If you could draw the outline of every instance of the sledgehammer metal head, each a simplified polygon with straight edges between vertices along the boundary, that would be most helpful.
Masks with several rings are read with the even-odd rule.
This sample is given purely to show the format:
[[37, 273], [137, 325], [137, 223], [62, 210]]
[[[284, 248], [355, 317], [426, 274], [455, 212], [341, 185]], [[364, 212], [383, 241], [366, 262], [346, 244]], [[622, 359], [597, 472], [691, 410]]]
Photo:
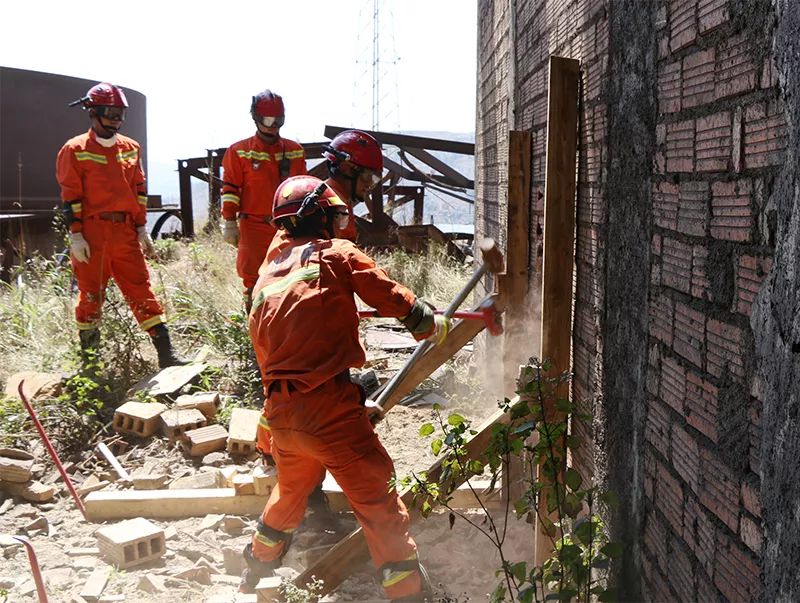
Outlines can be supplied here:
[[483, 266], [485, 270], [495, 274], [502, 272], [504, 269], [504, 258], [502, 253], [497, 246], [496, 242], [491, 238], [486, 238], [481, 241], [479, 245], [483, 261]]

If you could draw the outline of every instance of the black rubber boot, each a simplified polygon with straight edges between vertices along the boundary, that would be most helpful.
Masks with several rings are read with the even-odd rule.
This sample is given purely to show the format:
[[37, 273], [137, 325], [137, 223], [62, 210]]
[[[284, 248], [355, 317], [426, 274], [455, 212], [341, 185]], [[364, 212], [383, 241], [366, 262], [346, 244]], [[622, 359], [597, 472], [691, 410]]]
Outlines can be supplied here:
[[427, 572], [423, 565], [419, 563], [418, 570], [421, 576], [421, 591], [415, 594], [391, 600], [391, 603], [434, 603], [434, 594], [433, 587]]
[[149, 330], [153, 343], [158, 355], [158, 363], [160, 370], [172, 366], [178, 366], [188, 364], [188, 361], [178, 356], [172, 345], [167, 327], [162, 323]]
[[322, 487], [322, 483], [319, 483], [309, 496], [308, 501], [308, 512], [305, 519], [305, 526], [312, 530], [322, 532], [339, 532], [342, 528], [341, 522], [338, 514], [331, 510], [327, 497], [324, 493]]
[[100, 343], [100, 332], [96, 327], [91, 329], [83, 329], [79, 330], [80, 349], [81, 371], [84, 375], [95, 380], [99, 375]]
[[248, 543], [243, 550], [243, 556], [247, 565], [241, 577], [239, 588], [239, 592], [247, 594], [253, 594], [259, 581], [263, 578], [274, 576], [274, 570], [280, 567], [282, 557], [270, 562], [263, 562], [256, 559], [252, 553], [252, 543]]

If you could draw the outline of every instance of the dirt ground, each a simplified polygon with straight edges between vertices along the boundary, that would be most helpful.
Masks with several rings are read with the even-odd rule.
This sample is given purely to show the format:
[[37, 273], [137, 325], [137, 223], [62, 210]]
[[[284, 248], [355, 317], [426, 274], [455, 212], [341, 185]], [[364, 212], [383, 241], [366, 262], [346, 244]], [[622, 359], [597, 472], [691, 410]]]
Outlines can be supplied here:
[[[123, 595], [125, 601], [145, 602], [178, 601], [206, 601], [216, 595], [233, 598], [240, 569], [240, 552], [254, 530], [256, 517], [242, 517], [244, 529], [226, 531], [225, 524], [200, 531], [202, 517], [173, 521], [151, 520], [167, 530], [167, 553], [160, 561], [123, 571], [113, 569], [102, 596]], [[94, 568], [106, 565], [98, 554], [75, 555], [73, 549], [97, 547], [94, 531], [101, 525], [84, 522], [63, 487], [53, 503], [34, 505], [18, 500], [0, 500], [0, 534], [27, 534], [33, 544], [45, 577], [50, 601], [79, 602], [78, 596]], [[439, 513], [414, 522], [412, 533], [419, 546], [420, 557], [436, 586], [437, 600], [450, 602], [484, 601], [497, 583], [495, 572], [500, 566], [499, 555], [479, 531], [459, 518], [451, 529], [446, 514]], [[395, 462], [399, 477], [427, 467], [435, 460], [430, 447], [418, 434], [420, 424], [433, 420], [431, 407], [409, 407], [397, 405], [378, 427], [379, 436]], [[25, 549], [20, 546], [3, 546], [0, 567], [0, 603], [6, 590], [8, 602], [21, 603], [37, 600]], [[142, 443], [124, 458], [129, 471], [156, 457], [171, 475], [209, 469], [185, 459], [177, 448], [168, 448], [163, 439]], [[318, 554], [346, 534], [301, 527], [285, 560], [286, 566], [301, 572], [313, 554]], [[375, 601], [383, 598], [370, 564], [350, 578], [324, 601]], [[516, 561], [532, 558], [532, 532], [530, 526], [511, 517], [506, 548], [506, 558]], [[493, 399], [467, 404], [453, 402], [451, 408], [478, 423], [496, 409]], [[203, 558], [216, 574], [187, 579], [175, 575], [195, 566]], [[146, 574], [162, 578], [166, 591], [151, 593], [141, 589], [140, 583]], [[355, 522], [350, 514], [340, 514], [340, 528], [353, 529]], [[480, 511], [467, 511], [471, 519], [481, 526], [486, 519]], [[41, 450], [37, 462], [49, 468], [46, 456]], [[399, 355], [388, 366], [402, 362], [403, 357]], [[46, 481], [52, 470], [44, 470], [42, 477]]]

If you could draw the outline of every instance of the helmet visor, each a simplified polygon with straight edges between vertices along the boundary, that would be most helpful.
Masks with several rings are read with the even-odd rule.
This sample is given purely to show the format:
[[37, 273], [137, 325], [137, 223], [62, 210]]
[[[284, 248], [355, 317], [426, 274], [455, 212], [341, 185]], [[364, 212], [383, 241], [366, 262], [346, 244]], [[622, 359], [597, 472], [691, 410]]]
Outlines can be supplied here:
[[282, 116], [258, 116], [257, 121], [259, 123], [265, 127], [275, 127], [279, 128], [283, 126], [285, 122], [285, 116], [281, 115]]
[[98, 116], [110, 121], [124, 121], [126, 116], [126, 109], [122, 107], [108, 106], [99, 106], [95, 108]]

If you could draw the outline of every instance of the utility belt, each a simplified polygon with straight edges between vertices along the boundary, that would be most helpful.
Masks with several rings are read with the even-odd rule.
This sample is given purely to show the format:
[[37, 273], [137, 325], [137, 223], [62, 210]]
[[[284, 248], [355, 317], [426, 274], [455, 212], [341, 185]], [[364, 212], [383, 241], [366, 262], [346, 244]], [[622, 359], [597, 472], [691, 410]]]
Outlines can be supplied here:
[[[290, 393], [298, 390], [295, 380], [279, 379], [271, 382], [267, 389], [267, 395], [270, 396], [282, 391]], [[336, 375], [330, 380], [340, 384], [354, 383], [360, 389], [360, 403], [363, 405], [366, 399], [366, 395], [362, 386], [351, 379], [349, 367]]]
[[101, 212], [88, 217], [91, 219], [98, 219], [112, 222], [116, 223], [120, 223], [125, 222], [129, 220], [131, 216], [128, 212], [118, 211], [112, 211], [110, 212]]
[[244, 219], [253, 221], [258, 222], [262, 222], [268, 224], [273, 224], [272, 216], [261, 216], [250, 214], [243, 213], [239, 213], [238, 216], [240, 219]]

